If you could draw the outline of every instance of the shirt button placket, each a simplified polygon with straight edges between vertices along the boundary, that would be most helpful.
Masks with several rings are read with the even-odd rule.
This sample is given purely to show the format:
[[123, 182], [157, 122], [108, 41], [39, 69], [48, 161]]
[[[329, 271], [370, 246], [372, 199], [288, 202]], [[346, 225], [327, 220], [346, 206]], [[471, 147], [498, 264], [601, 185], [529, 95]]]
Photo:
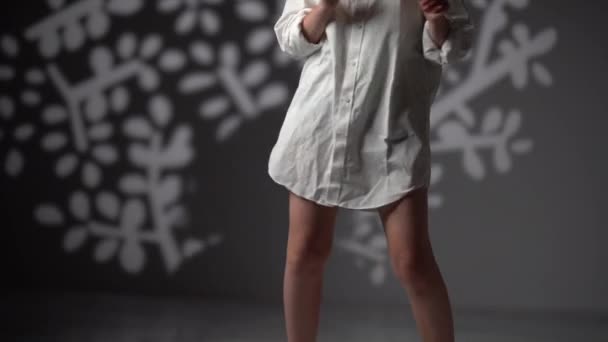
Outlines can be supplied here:
[[348, 45], [347, 58], [352, 55], [352, 62], [345, 65], [343, 85], [342, 92], [344, 99], [337, 108], [334, 121], [335, 139], [329, 175], [328, 199], [335, 203], [339, 202], [342, 188], [342, 180], [346, 175], [347, 167], [352, 158], [346, 158], [349, 151], [347, 147], [349, 125], [351, 120], [351, 113], [353, 109], [353, 101], [355, 93], [357, 76], [357, 60], [360, 54], [363, 35], [363, 23], [358, 23], [352, 27], [351, 40]]

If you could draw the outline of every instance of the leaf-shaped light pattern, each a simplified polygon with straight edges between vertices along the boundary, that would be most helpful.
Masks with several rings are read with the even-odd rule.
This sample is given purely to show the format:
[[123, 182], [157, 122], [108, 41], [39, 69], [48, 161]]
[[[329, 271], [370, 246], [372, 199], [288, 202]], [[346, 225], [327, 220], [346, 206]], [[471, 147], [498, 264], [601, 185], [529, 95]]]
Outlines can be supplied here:
[[64, 237], [63, 242], [63, 247], [65, 251], [70, 252], [74, 252], [84, 245], [88, 237], [88, 233], [85, 228], [80, 226], [76, 226], [69, 229]]
[[101, 262], [101, 263], [109, 261], [116, 253], [119, 247], [119, 242], [117, 239], [107, 238], [98, 242], [94, 252], [94, 258], [97, 262]]
[[[11, 123], [10, 130], [0, 129], [0, 141], [10, 143], [38, 139], [37, 147], [48, 155], [54, 175], [76, 187], [65, 200], [34, 209], [36, 219], [42, 224], [60, 223], [65, 231], [61, 244], [67, 253], [88, 248], [94, 261], [106, 263], [114, 261], [128, 273], [140, 273], [146, 266], [148, 244], [159, 248], [167, 270], [173, 272], [185, 260], [221, 242], [221, 234], [210, 234], [206, 239], [173, 235], [173, 227], [185, 222], [183, 170], [194, 160], [193, 128], [180, 122], [188, 115], [174, 108], [173, 99], [160, 86], [168, 74], [177, 75], [179, 95], [196, 97], [200, 104], [191, 107], [211, 114], [200, 116], [217, 119], [218, 141], [226, 141], [247, 121], [286, 102], [288, 94], [285, 83], [270, 80], [272, 73], [264, 55], [273, 47], [272, 29], [268, 28], [269, 6], [265, 1], [229, 2], [221, 0], [161, 0], [150, 2], [161, 13], [173, 15], [180, 34], [192, 34], [192, 44], [169, 46], [165, 38], [167, 32], [143, 34], [130, 24], [125, 33], [109, 34], [119, 20], [127, 23], [148, 4], [142, 0], [47, 0], [51, 13], [22, 29], [23, 37], [39, 55], [42, 67], [20, 70], [0, 61], [0, 83], [21, 77], [27, 85], [14, 99], [0, 94], [0, 118], [11, 120], [16, 118], [21, 105], [39, 111], [39, 123], [47, 128], [39, 134], [32, 123]], [[206, 38], [219, 34], [226, 24], [224, 13], [227, 8], [254, 28], [248, 36], [220, 47]], [[15, 175], [21, 172], [25, 159], [20, 149], [8, 149], [4, 163], [5, 173]], [[0, 44], [6, 56], [18, 58], [20, 41], [11, 37], [0, 38]], [[84, 66], [77, 73], [68, 62], [79, 53]], [[226, 93], [208, 97], [205, 92], [222, 86]], [[117, 176], [118, 168], [128, 165], [134, 169]], [[242, 45], [255, 60], [243, 58]], [[40, 86], [49, 87], [54, 91], [38, 91]]]
[[113, 221], [117, 219], [119, 213], [120, 203], [119, 199], [117, 195], [108, 191], [102, 191], [96, 198], [96, 205], [98, 212], [105, 216], [108, 219]]
[[[51, 13], [23, 29], [21, 36], [0, 36], [0, 82], [17, 81], [28, 84], [15, 96], [0, 95], [0, 121], [0, 143], [13, 146], [0, 163], [5, 174], [19, 175], [25, 166], [25, 157], [17, 144], [38, 138], [37, 145], [48, 157], [56, 177], [77, 185], [76, 194], [87, 203], [86, 210], [67, 200], [46, 204], [35, 212], [37, 221], [59, 222], [70, 236], [63, 241], [67, 249], [74, 250], [87, 246], [93, 260], [115, 263], [131, 274], [141, 272], [149, 262], [146, 256], [148, 248], [158, 247], [167, 270], [175, 271], [183, 262], [222, 239], [212, 234], [205, 239], [174, 236], [173, 227], [184, 221], [184, 171], [197, 155], [193, 143], [195, 128], [184, 123], [183, 119], [197, 120], [216, 129], [209, 137], [219, 143], [228, 141], [266, 113], [272, 113], [289, 102], [289, 88], [274, 67], [294, 67], [278, 50], [270, 22], [269, 4], [263, 0], [241, 1], [209, 0], [84, 0], [47, 0]], [[515, 158], [533, 150], [533, 140], [522, 135], [524, 117], [518, 109], [494, 103], [487, 108], [475, 108], [473, 99], [501, 81], [519, 91], [537, 84], [548, 86], [554, 83], [553, 75], [541, 59], [556, 43], [557, 35], [554, 29], [533, 30], [524, 23], [513, 23], [513, 15], [531, 2], [520, 0], [472, 0], [472, 5], [484, 12], [483, 27], [470, 68], [451, 66], [444, 73], [444, 80], [431, 114], [432, 148], [437, 160], [431, 171], [432, 187], [442, 184], [450, 170], [442, 162], [441, 153], [457, 154], [465, 175], [475, 180], [487, 179], [494, 171], [507, 172], [513, 168]], [[356, 255], [358, 266], [368, 267], [371, 283], [381, 284], [386, 273], [382, 239], [374, 237], [377, 223], [371, 220], [345, 248]], [[130, 21], [146, 7], [168, 19], [170, 30], [151, 26], [142, 31]], [[10, 62], [20, 57], [21, 39], [25, 40], [44, 62], [41, 67], [21, 71]], [[35, 126], [18, 121], [23, 108], [39, 113], [40, 122], [46, 129], [38, 133]], [[231, 40], [221, 40], [219, 34], [229, 29], [235, 19], [244, 22], [248, 29]], [[437, 208], [448, 203], [436, 190], [429, 195], [430, 207]], [[79, 72], [72, 73], [67, 62], [76, 59], [83, 61]], [[166, 38], [172, 34], [181, 39], [178, 45]], [[140, 216], [126, 215], [127, 209], [136, 211]], [[52, 91], [39, 92], [40, 87], [50, 87]], [[118, 172], [126, 164], [131, 169]]]
[[38, 222], [47, 225], [52, 225], [56, 226], [64, 224], [64, 217], [61, 211], [55, 206], [51, 204], [44, 204], [40, 204], [34, 211], [34, 216]]
[[143, 7], [143, 0], [80, 0], [68, 4], [64, 1], [50, 1], [49, 4], [54, 13], [35, 23], [26, 29], [25, 36], [28, 40], [37, 41], [41, 55], [47, 58], [54, 58], [64, 50], [68, 53], [81, 49], [89, 39], [97, 40], [106, 36], [110, 29], [111, 23], [111, 17], [133, 15]]
[[[21, 149], [22, 145], [28, 143], [36, 132], [35, 126], [29, 122], [23, 122], [23, 114], [17, 115], [25, 109], [30, 111], [39, 105], [42, 100], [42, 96], [36, 87], [44, 83], [45, 79], [41, 72], [38, 68], [28, 68], [21, 70], [19, 66], [21, 43], [17, 36], [2, 33], [0, 39], [0, 142], [7, 147], [0, 156], [0, 172], [12, 178], [21, 177], [26, 165], [26, 159]], [[24, 83], [23, 89], [18, 89], [17, 94], [12, 91], [16, 88], [14, 84]]]

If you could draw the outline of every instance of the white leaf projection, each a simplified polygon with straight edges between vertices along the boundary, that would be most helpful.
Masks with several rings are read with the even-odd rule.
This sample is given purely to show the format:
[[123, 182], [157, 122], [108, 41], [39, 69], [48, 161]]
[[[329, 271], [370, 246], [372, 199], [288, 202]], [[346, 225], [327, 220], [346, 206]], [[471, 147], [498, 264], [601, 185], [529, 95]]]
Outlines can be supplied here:
[[[75, 251], [84, 245], [86, 239], [96, 239], [94, 258], [97, 262], [105, 262], [116, 256], [124, 270], [133, 273], [139, 273], [145, 265], [146, 257], [143, 247], [144, 243], [157, 245], [160, 249], [167, 270], [175, 272], [185, 258], [193, 257], [205, 247], [217, 245], [223, 237], [216, 233], [210, 234], [205, 241], [192, 238], [188, 238], [181, 242], [176, 239], [173, 228], [183, 223], [185, 212], [183, 205], [179, 203], [183, 188], [181, 175], [174, 171], [188, 166], [194, 156], [191, 144], [192, 130], [188, 125], [178, 125], [171, 129], [169, 125], [174, 117], [172, 109], [168, 99], [162, 95], [153, 95], [148, 106], [149, 115], [134, 116], [124, 121], [123, 130], [125, 136], [133, 140], [127, 148], [127, 158], [136, 170], [126, 172], [117, 181], [117, 188], [112, 191], [107, 188], [96, 193], [92, 191], [78, 190], [72, 193], [67, 210], [78, 223], [67, 231], [64, 240], [64, 249], [69, 252]], [[35, 210], [35, 217], [43, 224], [64, 226], [68, 223], [58, 204], [44, 203]], [[113, 162], [116, 158], [114, 152], [107, 152], [110, 158]], [[95, 208], [100, 217], [94, 218], [92, 214]], [[89, 184], [86, 175], [83, 179], [83, 184]]]
[[[158, 246], [167, 272], [174, 272], [187, 260], [222, 242], [223, 236], [215, 231], [190, 237], [176, 234], [175, 228], [186, 223], [188, 215], [183, 199], [185, 185], [183, 179], [195, 156], [192, 143], [194, 130], [185, 120], [184, 114], [175, 112], [173, 100], [160, 86], [167, 78], [174, 77], [184, 84], [191, 78], [190, 87], [184, 86], [182, 94], [200, 97], [206, 89], [201, 76], [210, 75], [217, 87], [223, 86], [224, 93], [202, 98], [200, 112], [204, 119], [227, 117], [218, 127], [218, 137], [227, 137], [240, 127], [244, 118], [250, 118], [287, 100], [287, 84], [264, 84], [269, 74], [268, 64], [260, 57], [242, 71], [240, 63], [250, 63], [241, 54], [261, 55], [273, 47], [271, 39], [261, 50], [257, 44], [240, 46], [240, 42], [231, 42], [219, 49], [205, 38], [219, 32], [222, 21], [217, 9], [230, 8], [245, 22], [253, 24], [254, 37], [268, 36], [268, 10], [261, 0], [246, 5], [223, 1], [163, 1], [146, 3], [140, 0], [84, 0], [80, 1], [48, 1], [51, 11], [47, 16], [24, 28], [22, 34], [1, 34], [2, 62], [0, 66], [0, 81], [10, 83], [17, 93], [0, 94], [0, 110], [4, 121], [0, 133], [1, 142], [10, 148], [2, 158], [4, 173], [15, 178], [22, 173], [26, 159], [18, 144], [38, 137], [40, 150], [48, 156], [57, 179], [76, 180], [78, 184], [66, 200], [51, 199], [33, 209], [35, 220], [42, 224], [65, 229], [62, 246], [69, 253], [91, 246], [93, 260], [100, 263], [115, 260], [127, 273], [138, 274], [147, 266], [149, 246]], [[175, 17], [177, 31], [158, 29], [164, 34], [147, 32], [130, 24], [129, 30], [115, 30], [115, 24], [128, 19], [130, 23], [146, 10], [158, 11], [158, 15]], [[24, 69], [18, 62], [21, 44], [35, 50], [40, 58], [35, 67]], [[188, 34], [195, 24], [201, 27], [203, 36], [197, 33], [190, 46], [170, 47], [165, 42], [177, 40], [172, 36]], [[39, 110], [40, 120], [27, 120], [17, 115], [20, 106]], [[40, 136], [34, 136], [38, 125], [44, 125]], [[77, 56], [78, 67], [68, 61], [73, 56]], [[216, 65], [219, 60], [227, 62], [223, 68]], [[214, 117], [205, 117], [208, 112], [216, 113]], [[43, 99], [41, 94], [56, 95]], [[74, 73], [78, 69], [91, 71]]]
[[22, 171], [26, 162], [21, 146], [32, 138], [36, 132], [35, 126], [20, 114], [21, 106], [28, 108], [35, 108], [41, 101], [41, 95], [35, 88], [46, 81], [42, 71], [36, 68], [29, 68], [25, 70], [20, 70], [15, 66], [20, 56], [20, 43], [15, 35], [1, 34], [0, 39], [0, 85], [4, 88], [9, 88], [13, 84], [23, 84], [14, 94], [0, 93], [0, 143], [9, 147], [5, 155], [0, 155], [0, 165], [3, 173], [10, 177], [17, 177]]
[[51, 58], [57, 56], [63, 48], [71, 52], [81, 48], [88, 39], [96, 40], [104, 37], [110, 29], [111, 23], [111, 16], [124, 16], [133, 15], [142, 8], [144, 0], [97, 0], [77, 1], [67, 5], [66, 1], [48, 0], [47, 2], [54, 12], [25, 30], [25, 37], [29, 40], [38, 41], [40, 52], [43, 56]]
[[[533, 144], [530, 138], [519, 136], [523, 114], [519, 108], [504, 108], [500, 103], [484, 109], [473, 109], [471, 102], [491, 91], [493, 86], [505, 81], [509, 81], [517, 92], [534, 85], [532, 81], [547, 88], [553, 84], [552, 74], [538, 59], [553, 50], [557, 40], [557, 31], [553, 28], [547, 28], [533, 35], [526, 24], [513, 21], [517, 13], [510, 10], [523, 10], [530, 5], [530, 0], [475, 0], [470, 3], [480, 12], [480, 20], [476, 23], [478, 35], [472, 56], [462, 63], [444, 68], [444, 76], [431, 111], [432, 150], [434, 162], [431, 171], [431, 191], [429, 195], [429, 207], [436, 209], [444, 205], [445, 201], [442, 195], [435, 190], [447, 171], [440, 157], [446, 153], [462, 155], [461, 164], [464, 171], [472, 180], [479, 182], [487, 178], [490, 172], [488, 166], [482, 157], [482, 152], [492, 152], [491, 163], [496, 171], [504, 173], [512, 169], [514, 156], [531, 152]], [[385, 256], [387, 249], [374, 243], [377, 237], [385, 239], [377, 213], [352, 212], [350, 218], [353, 230], [349, 236], [339, 239], [338, 244], [345, 251], [352, 254], [358, 267], [362, 267], [368, 272], [371, 283], [378, 286], [384, 284], [388, 266]], [[498, 55], [491, 58], [495, 49]]]
[[[290, 97], [288, 84], [275, 72], [278, 68], [297, 64], [278, 48], [272, 26], [285, 1], [276, 0], [274, 18], [271, 12], [271, 1], [181, 0], [47, 0], [49, 13], [14, 32], [0, 32], [0, 85], [12, 85], [9, 92], [0, 91], [0, 175], [15, 178], [21, 176], [29, 163], [22, 146], [34, 143], [45, 156], [53, 177], [70, 189], [65, 198], [48, 198], [32, 209], [34, 219], [42, 225], [55, 227], [62, 238], [56, 245], [68, 253], [87, 251], [93, 263], [116, 263], [125, 273], [137, 275], [145, 270], [159, 254], [167, 273], [174, 273], [190, 258], [201, 256], [206, 249], [221, 243], [225, 236], [204, 226], [177, 232], [176, 228], [188, 222], [189, 213], [185, 204], [186, 177], [192, 172], [197, 156], [193, 123], [214, 127], [213, 142], [224, 143], [266, 113], [284, 108]], [[472, 102], [501, 82], [509, 82], [517, 92], [534, 85], [551, 86], [554, 78], [539, 59], [551, 51], [557, 41], [554, 28], [532, 33], [525, 23], [513, 22], [518, 10], [524, 10], [530, 3], [524, 0], [470, 1], [480, 13], [477, 42], [471, 61], [447, 68], [431, 116], [433, 162], [431, 177], [430, 207], [439, 208], [450, 202], [436, 189], [448, 171], [440, 156], [459, 154], [463, 172], [474, 181], [486, 180], [492, 169], [504, 173], [512, 169], [515, 158], [532, 150], [532, 139], [519, 136], [524, 111], [498, 103], [485, 108], [473, 108]], [[363, 268], [374, 285], [383, 285], [387, 272], [386, 243], [375, 214], [364, 212], [352, 212], [353, 232], [336, 243], [354, 258], [356, 266]], [[19, 61], [24, 49], [32, 58]], [[489, 160], [482, 159], [482, 151], [493, 153]], [[186, 108], [181, 102], [195, 103]]]

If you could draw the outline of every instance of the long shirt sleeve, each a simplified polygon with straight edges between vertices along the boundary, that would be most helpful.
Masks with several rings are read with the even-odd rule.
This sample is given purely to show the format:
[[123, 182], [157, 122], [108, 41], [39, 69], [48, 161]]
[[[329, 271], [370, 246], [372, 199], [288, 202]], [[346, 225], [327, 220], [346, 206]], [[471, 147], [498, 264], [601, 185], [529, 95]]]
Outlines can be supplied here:
[[440, 47], [432, 40], [430, 33], [429, 22], [425, 20], [423, 30], [422, 38], [424, 57], [438, 64], [443, 65], [450, 64], [465, 58], [471, 50], [475, 26], [462, 0], [449, 0], [450, 6], [446, 14], [450, 26], [446, 39]]
[[303, 34], [302, 29], [302, 22], [305, 15], [309, 13], [313, 9], [303, 0], [286, 0], [284, 8], [281, 15], [277, 20], [274, 26], [274, 29], [280, 49], [294, 58], [299, 59], [303, 59], [322, 47], [323, 39], [317, 43], [310, 42]]

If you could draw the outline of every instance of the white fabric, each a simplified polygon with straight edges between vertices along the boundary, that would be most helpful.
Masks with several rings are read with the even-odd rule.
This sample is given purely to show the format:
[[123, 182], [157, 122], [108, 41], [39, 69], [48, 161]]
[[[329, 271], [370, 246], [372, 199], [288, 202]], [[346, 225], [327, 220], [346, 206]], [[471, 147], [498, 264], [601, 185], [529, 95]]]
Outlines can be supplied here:
[[337, 206], [353, 209], [371, 210], [399, 199], [414, 188], [428, 186], [430, 181], [430, 156], [429, 122], [430, 108], [439, 84], [443, 65], [466, 58], [471, 47], [473, 24], [462, 0], [450, 0], [450, 9], [446, 16], [450, 21], [450, 30], [446, 41], [439, 47], [431, 40], [427, 24], [416, 0], [342, 0], [338, 6], [335, 19], [327, 25], [323, 39], [317, 43], [309, 42], [303, 34], [301, 24], [304, 17], [321, 0], [286, 0], [282, 13], [273, 27], [281, 50], [296, 59], [305, 59], [296, 90], [286, 112], [283, 124], [268, 159], [268, 173], [272, 179], [297, 195], [327, 206]]

